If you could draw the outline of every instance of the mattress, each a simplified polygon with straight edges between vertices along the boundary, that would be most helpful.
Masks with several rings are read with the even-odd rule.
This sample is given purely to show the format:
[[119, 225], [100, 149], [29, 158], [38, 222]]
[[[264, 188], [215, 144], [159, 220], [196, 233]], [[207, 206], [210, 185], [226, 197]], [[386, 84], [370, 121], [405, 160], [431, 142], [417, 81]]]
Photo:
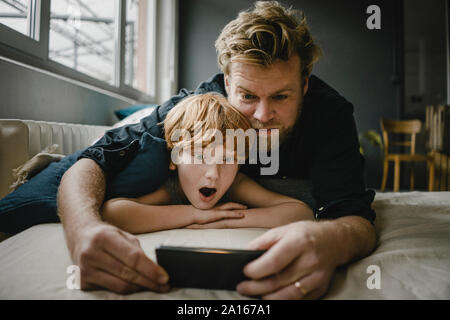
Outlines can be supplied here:
[[[373, 206], [377, 214], [375, 226], [378, 234], [378, 244], [373, 253], [367, 257], [338, 268], [327, 293], [322, 299], [450, 299], [450, 192], [408, 192], [404, 193], [377, 193]], [[46, 224], [33, 227], [0, 243], [0, 299], [195, 299], [250, 299], [240, 295], [236, 291], [193, 289], [172, 289], [169, 293], [161, 294], [147, 291], [128, 295], [121, 295], [102, 290], [88, 292], [68, 289], [67, 283], [72, 263], [65, 243], [63, 230], [61, 224]], [[265, 232], [265, 229], [234, 229], [202, 230], [177, 229], [139, 235], [138, 238], [145, 252], [150, 258], [155, 259], [155, 247], [163, 245], [233, 248], [244, 248], [248, 242]], [[379, 282], [373, 280], [378, 277]]]

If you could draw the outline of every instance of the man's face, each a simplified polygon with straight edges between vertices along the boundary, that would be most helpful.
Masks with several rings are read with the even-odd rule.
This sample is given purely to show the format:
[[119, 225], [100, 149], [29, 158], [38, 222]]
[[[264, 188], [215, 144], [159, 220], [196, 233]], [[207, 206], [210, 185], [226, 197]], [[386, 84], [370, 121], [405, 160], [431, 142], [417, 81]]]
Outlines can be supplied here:
[[270, 129], [279, 129], [280, 137], [280, 144], [284, 141], [290, 133], [300, 114], [304, 94], [306, 93], [308, 86], [308, 78], [305, 78], [303, 89], [302, 86], [300, 68], [300, 60], [298, 56], [294, 56], [286, 61], [278, 60], [268, 67], [237, 62], [232, 62], [229, 74], [225, 76], [225, 84], [229, 102], [247, 116], [255, 129], [268, 129], [267, 133], [270, 137]]

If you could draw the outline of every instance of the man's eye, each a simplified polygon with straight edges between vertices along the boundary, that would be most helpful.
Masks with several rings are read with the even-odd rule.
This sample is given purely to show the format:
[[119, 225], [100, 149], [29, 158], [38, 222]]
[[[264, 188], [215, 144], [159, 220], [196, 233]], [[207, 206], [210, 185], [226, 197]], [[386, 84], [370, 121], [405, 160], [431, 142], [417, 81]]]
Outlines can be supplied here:
[[196, 154], [198, 155], [194, 155], [194, 158], [199, 160], [203, 160], [203, 156], [200, 154]]
[[243, 99], [246, 100], [251, 100], [255, 99], [255, 96], [250, 94], [243, 94]]
[[278, 100], [279, 101], [284, 100], [288, 97], [285, 95], [277, 95], [273, 97], [274, 100]]
[[223, 161], [225, 162], [223, 163], [230, 163], [234, 160], [233, 157], [224, 157]]

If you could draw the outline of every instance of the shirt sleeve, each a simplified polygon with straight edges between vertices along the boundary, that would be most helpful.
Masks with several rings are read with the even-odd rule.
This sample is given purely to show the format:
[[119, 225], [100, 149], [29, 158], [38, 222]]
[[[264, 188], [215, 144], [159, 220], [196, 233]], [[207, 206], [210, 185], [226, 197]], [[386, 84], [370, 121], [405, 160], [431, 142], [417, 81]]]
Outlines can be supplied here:
[[104, 171], [107, 177], [110, 178], [114, 176], [126, 166], [136, 155], [140, 148], [140, 143], [142, 135], [147, 132], [156, 137], [163, 138], [163, 128], [161, 124], [172, 107], [182, 99], [192, 93], [182, 88], [178, 95], [174, 96], [163, 104], [157, 107], [152, 114], [144, 118], [138, 124], [127, 125], [107, 131], [102, 138], [82, 152], [78, 159], [87, 158], [96, 162]]
[[371, 207], [375, 194], [374, 190], [366, 190], [364, 179], [364, 160], [359, 151], [359, 142], [353, 114], [353, 105], [346, 101], [325, 121], [321, 121], [318, 125], [318, 137], [313, 156], [310, 175], [313, 183], [314, 194], [317, 204], [315, 211], [315, 219], [333, 219], [345, 216], [354, 215], [361, 216], [373, 223], [376, 214]]

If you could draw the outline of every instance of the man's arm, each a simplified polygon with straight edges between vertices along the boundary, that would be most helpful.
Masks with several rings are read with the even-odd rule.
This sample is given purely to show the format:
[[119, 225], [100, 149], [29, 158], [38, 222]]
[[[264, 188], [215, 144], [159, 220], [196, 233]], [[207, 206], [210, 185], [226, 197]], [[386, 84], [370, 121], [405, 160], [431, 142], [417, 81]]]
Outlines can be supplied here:
[[105, 176], [101, 168], [93, 161], [89, 159], [82, 159], [77, 162], [66, 172], [62, 178], [58, 193], [58, 211], [65, 233], [67, 245], [74, 263], [80, 267], [81, 283], [81, 290], [103, 288], [120, 293], [136, 292], [146, 288], [156, 291], [164, 292], [169, 290], [167, 283], [168, 279], [167, 273], [148, 258], [140, 246], [138, 240], [133, 236], [101, 221], [99, 210], [103, 201], [105, 190]]
[[[63, 176], [58, 192], [58, 213], [62, 221], [66, 235], [66, 239], [73, 261], [81, 267], [81, 282], [82, 288], [89, 288], [102, 287], [118, 292], [128, 292], [135, 291], [144, 287], [159, 291], [167, 291], [167, 275], [164, 270], [147, 258], [141, 248], [137, 239], [133, 236], [101, 221], [99, 214], [99, 210], [105, 195], [105, 177], [111, 178], [126, 166], [136, 154], [139, 149], [139, 140], [145, 131], [156, 137], [162, 137], [162, 130], [159, 124], [174, 105], [192, 92], [182, 89], [178, 95], [174, 96], [156, 109], [150, 116], [142, 119], [140, 123], [110, 130], [99, 140], [95, 144], [84, 150], [79, 159]], [[219, 79], [215, 77], [197, 87], [196, 94], [221, 88], [216, 84]], [[159, 279], [162, 285], [156, 284], [155, 279]], [[103, 273], [100, 269], [109, 270]]]
[[310, 132], [308, 138], [315, 139], [315, 148], [312, 157], [310, 172], [314, 188], [314, 196], [319, 205], [314, 214], [319, 221], [309, 222], [299, 222], [271, 230], [257, 239], [251, 244], [251, 248], [269, 249], [267, 253], [247, 266], [243, 272], [254, 280], [241, 283], [237, 288], [240, 293], [250, 295], [260, 295], [268, 299], [316, 299], [325, 294], [336, 267], [366, 256], [374, 249], [376, 242], [376, 233], [372, 223], [376, 215], [371, 208], [374, 193], [365, 189], [363, 166], [353, 114], [353, 106], [347, 101], [338, 106], [322, 112], [327, 118], [319, 117], [314, 127], [316, 131]]

